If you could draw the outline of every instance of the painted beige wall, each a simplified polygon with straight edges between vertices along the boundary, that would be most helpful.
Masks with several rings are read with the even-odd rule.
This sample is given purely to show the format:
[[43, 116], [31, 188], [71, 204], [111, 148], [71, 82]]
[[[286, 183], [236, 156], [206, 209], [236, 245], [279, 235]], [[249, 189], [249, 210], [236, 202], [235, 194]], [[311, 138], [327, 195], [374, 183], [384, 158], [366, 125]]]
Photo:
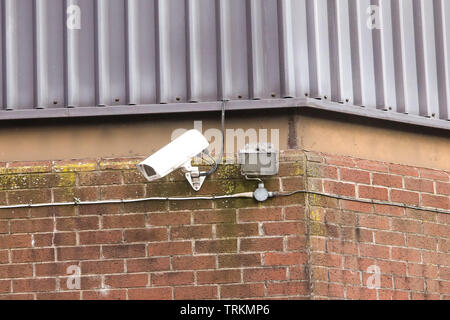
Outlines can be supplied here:
[[[76, 121], [60, 123], [56, 120], [37, 124], [30, 123], [0, 128], [0, 161], [27, 160], [50, 160], [107, 157], [120, 157], [149, 155], [171, 141], [172, 131], [182, 128], [191, 130], [194, 126], [194, 121], [203, 120], [203, 133], [212, 128], [220, 128], [220, 114], [216, 115], [206, 114], [184, 115], [165, 118], [126, 118], [109, 121], [102, 119], [93, 119], [83, 122]], [[252, 128], [257, 130], [267, 128], [270, 136], [270, 129], [280, 129], [280, 149], [287, 149], [288, 131], [286, 124], [289, 120], [287, 115], [266, 114], [261, 113], [255, 121], [250, 114], [230, 114], [227, 118], [227, 128], [241, 128], [245, 130]]]
[[[253, 128], [280, 129], [280, 149], [288, 149], [289, 132], [296, 135], [299, 148], [336, 154], [353, 156], [368, 159], [440, 169], [450, 170], [450, 141], [448, 131], [431, 132], [421, 128], [402, 128], [398, 125], [374, 124], [369, 120], [342, 117], [330, 117], [327, 113], [298, 110], [293, 118], [293, 111], [258, 111], [256, 115], [251, 112], [238, 113], [234, 112], [227, 115], [227, 128]], [[21, 123], [5, 123], [0, 129], [0, 161], [23, 161], [135, 156], [148, 155], [165, 145], [170, 139], [172, 132], [179, 128], [193, 129], [193, 120], [203, 120], [203, 131], [221, 126], [217, 114], [184, 114], [180, 116], [128, 118], [77, 120], [66, 121], [58, 120]], [[289, 119], [294, 119], [293, 127], [289, 128]]]
[[397, 124], [386, 126], [371, 125], [368, 119], [363, 124], [356, 121], [342, 121], [343, 115], [336, 119], [322, 118], [315, 116], [299, 115], [296, 122], [299, 144], [302, 149], [324, 152], [340, 155], [349, 155], [361, 158], [430, 168], [450, 170], [450, 131], [442, 131], [426, 130], [420, 127], [412, 128]]

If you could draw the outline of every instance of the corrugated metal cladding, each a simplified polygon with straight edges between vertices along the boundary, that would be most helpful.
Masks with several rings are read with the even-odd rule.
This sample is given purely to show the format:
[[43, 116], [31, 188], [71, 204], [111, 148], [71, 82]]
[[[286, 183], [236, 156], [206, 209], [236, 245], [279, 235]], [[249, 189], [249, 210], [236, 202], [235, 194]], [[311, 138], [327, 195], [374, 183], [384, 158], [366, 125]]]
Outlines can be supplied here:
[[[306, 105], [353, 113], [449, 128], [450, 108], [450, 0], [444, 0], [1, 0], [2, 68], [2, 84], [0, 92], [3, 103], [0, 119], [166, 112], [215, 109], [221, 99], [242, 100], [234, 108], [287, 106], [290, 100], [293, 105]], [[370, 5], [377, 5], [382, 29], [371, 30], [367, 25]], [[68, 29], [66, 21], [78, 13], [74, 4], [81, 8], [81, 29]]]

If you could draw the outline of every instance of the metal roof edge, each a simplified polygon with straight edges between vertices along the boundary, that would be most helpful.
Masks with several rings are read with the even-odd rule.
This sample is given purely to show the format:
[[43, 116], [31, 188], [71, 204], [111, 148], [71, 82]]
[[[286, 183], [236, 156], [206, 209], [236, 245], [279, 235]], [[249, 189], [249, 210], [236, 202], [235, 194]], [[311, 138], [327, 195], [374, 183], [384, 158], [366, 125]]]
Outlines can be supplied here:
[[[209, 112], [221, 110], [221, 101], [214, 101], [210, 102], [190, 103], [155, 104], [145, 105], [90, 107], [38, 109], [27, 110], [0, 111], [0, 121], [5, 120], [55, 119], [60, 118], [98, 117], [103, 116], [118, 116], [164, 114], [182, 113], [191, 112]], [[413, 115], [387, 111], [381, 109], [369, 108], [343, 104], [310, 98], [287, 98], [285, 99], [237, 100], [227, 101], [227, 110], [248, 110], [286, 108], [304, 108], [306, 107], [371, 118], [427, 127], [450, 130], [450, 121], [436, 119]]]

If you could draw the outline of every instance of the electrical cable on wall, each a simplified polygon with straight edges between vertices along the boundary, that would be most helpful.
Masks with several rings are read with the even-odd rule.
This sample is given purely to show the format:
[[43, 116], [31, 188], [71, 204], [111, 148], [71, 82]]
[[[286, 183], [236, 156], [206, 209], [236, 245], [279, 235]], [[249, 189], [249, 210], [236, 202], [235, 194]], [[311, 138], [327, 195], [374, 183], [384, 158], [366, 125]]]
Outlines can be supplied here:
[[201, 172], [199, 176], [203, 176], [207, 177], [211, 175], [215, 172], [217, 171], [218, 166], [219, 162], [221, 162], [223, 157], [225, 145], [225, 116], [226, 104], [226, 100], [223, 100], [221, 106], [222, 106], [221, 113], [221, 123], [222, 143], [220, 155], [218, 159], [218, 163], [209, 153], [205, 153], [213, 160], [214, 160], [214, 166], [210, 171], [206, 172]]
[[[248, 192], [229, 195], [211, 196], [183, 197], [155, 197], [135, 199], [111, 200], [87, 201], [81, 201], [75, 197], [74, 202], [54, 203], [25, 204], [0, 206], [0, 210], [10, 209], [29, 208], [54, 207], [69, 206], [82, 206], [104, 204], [136, 203], [151, 201], [178, 201], [201, 200], [215, 200], [239, 198], [255, 198], [255, 192]], [[409, 205], [375, 200], [368, 200], [343, 196], [332, 194], [302, 190], [301, 190], [289, 192], [268, 192], [268, 198], [285, 197], [289, 197], [298, 194], [302, 194], [322, 196], [342, 200], [371, 204], [384, 205], [398, 207], [415, 210], [439, 213], [444, 214], [450, 214], [450, 210], [418, 207]]]

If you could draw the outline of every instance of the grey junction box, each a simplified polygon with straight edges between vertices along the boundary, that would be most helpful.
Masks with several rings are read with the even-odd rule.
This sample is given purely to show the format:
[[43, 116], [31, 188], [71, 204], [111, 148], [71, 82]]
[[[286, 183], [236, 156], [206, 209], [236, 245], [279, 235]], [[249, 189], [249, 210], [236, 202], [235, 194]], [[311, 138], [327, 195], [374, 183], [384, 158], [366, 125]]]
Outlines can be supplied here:
[[239, 151], [239, 156], [238, 161], [241, 166], [241, 171], [243, 175], [250, 176], [265, 176], [276, 175], [279, 169], [278, 152], [274, 147], [273, 144], [267, 143], [261, 143], [259, 144], [247, 144], [243, 149]]

